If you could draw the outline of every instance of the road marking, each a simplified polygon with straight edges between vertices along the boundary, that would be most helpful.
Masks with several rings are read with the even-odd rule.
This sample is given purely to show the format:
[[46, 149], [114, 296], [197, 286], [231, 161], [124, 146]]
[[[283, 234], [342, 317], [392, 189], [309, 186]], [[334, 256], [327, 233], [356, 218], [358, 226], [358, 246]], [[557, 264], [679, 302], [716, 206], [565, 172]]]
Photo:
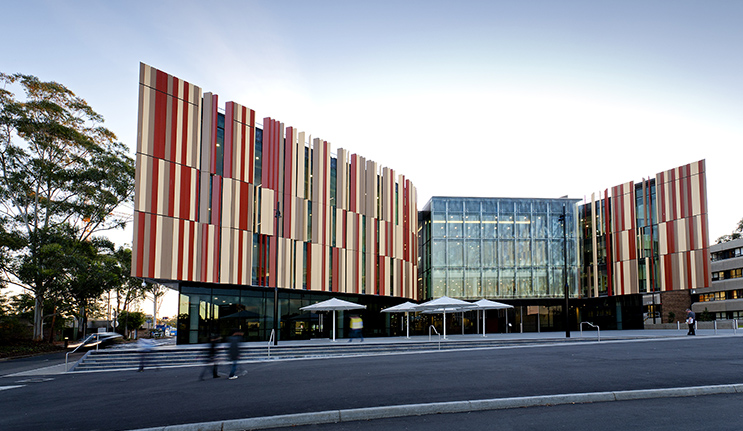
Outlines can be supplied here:
[[54, 380], [54, 378], [46, 378], [41, 377], [37, 378], [30, 378], [16, 381], [16, 383], [39, 383]]
[[8, 389], [11, 389], [23, 387], [26, 385], [13, 385], [11, 386], [0, 386], [0, 391]]

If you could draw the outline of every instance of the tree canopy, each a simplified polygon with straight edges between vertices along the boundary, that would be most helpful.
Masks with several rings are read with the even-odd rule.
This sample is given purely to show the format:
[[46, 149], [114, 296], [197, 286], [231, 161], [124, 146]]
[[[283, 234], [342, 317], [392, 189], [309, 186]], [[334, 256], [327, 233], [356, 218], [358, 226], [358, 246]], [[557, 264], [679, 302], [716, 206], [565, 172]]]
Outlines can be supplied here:
[[[127, 155], [127, 147], [116, 140], [114, 133], [102, 126], [103, 118], [83, 100], [62, 84], [42, 81], [31, 75], [0, 73], [0, 210], [0, 282], [20, 286], [33, 295], [35, 300], [34, 323], [34, 339], [43, 339], [44, 299], [71, 299], [80, 303], [85, 295], [93, 295], [111, 282], [101, 269], [112, 262], [93, 256], [102, 252], [100, 240], [94, 236], [103, 231], [124, 227], [131, 217], [119, 215], [113, 211], [120, 205], [131, 201], [134, 188], [134, 160]], [[21, 90], [25, 97], [18, 98], [12, 89]]]
[[738, 222], [737, 226], [731, 234], [724, 235], [718, 238], [715, 242], [718, 244], [742, 238], [743, 236], [743, 218]]

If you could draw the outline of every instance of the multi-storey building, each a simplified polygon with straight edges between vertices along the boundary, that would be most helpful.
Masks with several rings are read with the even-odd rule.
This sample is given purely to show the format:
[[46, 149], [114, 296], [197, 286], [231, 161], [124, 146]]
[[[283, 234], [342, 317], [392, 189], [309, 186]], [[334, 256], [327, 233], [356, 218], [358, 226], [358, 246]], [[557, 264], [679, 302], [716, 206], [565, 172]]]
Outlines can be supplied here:
[[[418, 214], [416, 190], [409, 178], [341, 148], [334, 155], [328, 142], [267, 117], [259, 123], [253, 110], [232, 101], [220, 108], [218, 96], [142, 63], [140, 70], [138, 139], [132, 275], [179, 290], [178, 341], [183, 344], [203, 341], [212, 333], [226, 334], [239, 327], [249, 339], [268, 339], [275, 328], [280, 339], [317, 337], [330, 333], [331, 327], [316, 315], [303, 312], [299, 308], [334, 295], [367, 305], [365, 332], [371, 336], [395, 333], [394, 317], [376, 311], [406, 299], [423, 300], [445, 295], [466, 299], [490, 298], [514, 304], [508, 321], [517, 325], [514, 330], [576, 329], [581, 321], [591, 321], [606, 329], [643, 327], [643, 314], [680, 313], [692, 303], [690, 293], [710, 287], [708, 252], [705, 161], [674, 168], [639, 183], [631, 182], [607, 189], [580, 205], [578, 199], [545, 199], [434, 197]], [[489, 319], [490, 330], [504, 330], [505, 319]], [[472, 318], [462, 317], [458, 323], [475, 331]], [[339, 319], [340, 330], [348, 321]]]
[[[317, 315], [302, 313], [298, 308], [333, 294], [378, 308], [385, 301], [370, 303], [374, 295], [417, 299], [417, 221], [416, 190], [411, 181], [397, 172], [341, 148], [333, 155], [330, 144], [269, 117], [258, 123], [253, 110], [232, 101], [219, 108], [218, 96], [142, 63], [140, 69], [138, 137], [132, 275], [179, 290], [179, 342], [198, 342], [214, 332], [225, 334], [237, 326], [248, 333], [248, 338], [267, 339], [272, 328], [278, 327], [281, 338], [307, 337], [318, 332]], [[371, 322], [370, 332], [385, 326]], [[274, 299], [278, 299], [278, 316], [274, 316]]]
[[591, 200], [580, 207], [582, 259], [581, 283], [583, 296], [590, 297], [642, 294], [647, 315], [661, 317], [664, 323], [669, 320], [669, 313], [680, 317], [691, 302], [690, 293], [693, 289], [707, 288], [710, 283], [705, 160], [657, 173], [654, 178], [644, 179], [639, 183], [629, 182], [606, 190], [602, 193], [591, 195]]
[[700, 317], [704, 314], [709, 313], [709, 317], [717, 320], [722, 319], [743, 319], [743, 239], [736, 239], [731, 241], [710, 245], [711, 265], [711, 286], [704, 288], [698, 288], [693, 291], [692, 298], [694, 302], [691, 309]]

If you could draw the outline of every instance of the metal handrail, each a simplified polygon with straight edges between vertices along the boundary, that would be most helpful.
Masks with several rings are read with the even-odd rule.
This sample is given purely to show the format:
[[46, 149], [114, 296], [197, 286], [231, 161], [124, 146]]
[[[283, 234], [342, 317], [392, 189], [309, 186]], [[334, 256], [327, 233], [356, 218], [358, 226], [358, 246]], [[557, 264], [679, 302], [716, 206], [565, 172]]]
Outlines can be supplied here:
[[600, 341], [600, 330], [599, 326], [594, 324], [590, 322], [581, 322], [580, 325], [580, 335], [582, 338], [583, 334], [583, 324], [586, 324], [597, 329], [597, 341], [601, 342]]
[[[68, 358], [70, 354], [74, 353], [79, 349], [84, 346], [87, 342], [94, 338], [97, 338], [98, 334], [94, 333], [85, 338], [78, 347], [76, 347], [73, 351], [69, 352], [67, 352], [65, 359], [65, 372], [69, 371], [68, 370]], [[98, 350], [98, 344], [96, 344], [96, 350]]]
[[441, 347], [441, 336], [433, 325], [430, 325], [429, 330], [429, 343], [431, 340], [431, 336], [432, 336], [431, 332], [432, 328], [434, 333], [435, 332], [437, 334], [438, 338], [438, 348], [440, 351]]
[[270, 337], [268, 341], [268, 356], [269, 360], [271, 356], [270, 350], [271, 352], [271, 346], [273, 342], [275, 335], [275, 330], [273, 329], [272, 328]]

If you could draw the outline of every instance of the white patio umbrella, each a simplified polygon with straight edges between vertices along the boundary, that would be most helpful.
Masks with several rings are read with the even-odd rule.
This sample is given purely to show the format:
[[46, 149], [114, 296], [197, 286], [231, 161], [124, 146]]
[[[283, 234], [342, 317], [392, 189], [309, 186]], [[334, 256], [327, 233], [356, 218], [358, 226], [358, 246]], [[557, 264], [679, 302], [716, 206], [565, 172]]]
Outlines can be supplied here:
[[333, 311], [333, 337], [332, 341], [336, 341], [336, 311], [341, 310], [364, 309], [366, 308], [366, 306], [342, 300], [336, 298], [332, 298], [309, 306], [300, 307], [300, 310], [307, 311]]
[[409, 334], [409, 311], [415, 311], [417, 304], [407, 301], [401, 304], [381, 310], [382, 312], [389, 313], [405, 312], [406, 318], [406, 338], [410, 339]]
[[447, 340], [446, 333], [446, 311], [455, 312], [475, 308], [474, 304], [461, 300], [444, 296], [439, 298], [426, 302], [415, 307], [415, 309], [420, 311], [433, 310], [432, 313], [443, 313], [443, 338]]
[[[500, 309], [515, 308], [511, 305], [485, 299], [480, 299], [482, 300], [477, 301], [473, 304], [480, 310], [483, 310], [483, 337], [486, 337], [485, 330], [485, 311], [488, 309]], [[506, 316], [506, 328], [508, 324], [507, 313]]]

